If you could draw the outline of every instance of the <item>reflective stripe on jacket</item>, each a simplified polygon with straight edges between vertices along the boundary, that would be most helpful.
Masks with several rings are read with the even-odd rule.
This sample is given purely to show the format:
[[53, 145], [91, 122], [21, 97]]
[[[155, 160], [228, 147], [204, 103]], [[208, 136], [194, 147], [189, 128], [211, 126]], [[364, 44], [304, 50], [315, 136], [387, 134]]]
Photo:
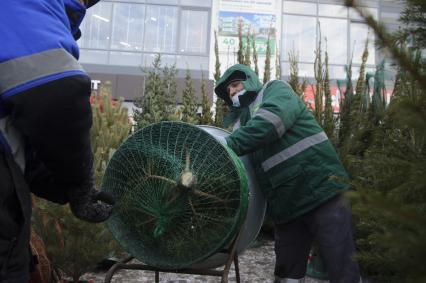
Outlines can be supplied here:
[[[22, 0], [18, 1], [2, 1], [0, 5], [0, 40], [1, 44], [0, 61], [0, 104], [1, 99], [60, 78], [82, 74], [87, 76], [82, 67], [78, 64], [79, 50], [73, 36], [85, 14], [85, 7], [77, 0]], [[73, 15], [72, 25], [68, 16]]]

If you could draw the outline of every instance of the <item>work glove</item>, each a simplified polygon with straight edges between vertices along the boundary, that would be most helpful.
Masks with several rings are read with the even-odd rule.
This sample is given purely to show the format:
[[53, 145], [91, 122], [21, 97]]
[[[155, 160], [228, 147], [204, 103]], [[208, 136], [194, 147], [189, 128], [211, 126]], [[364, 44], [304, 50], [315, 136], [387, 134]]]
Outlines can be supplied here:
[[75, 217], [88, 222], [97, 223], [102, 222], [108, 219], [112, 212], [113, 206], [115, 202], [113, 198], [108, 192], [100, 191], [91, 186], [89, 190], [74, 190], [68, 194], [70, 206], [71, 210]]

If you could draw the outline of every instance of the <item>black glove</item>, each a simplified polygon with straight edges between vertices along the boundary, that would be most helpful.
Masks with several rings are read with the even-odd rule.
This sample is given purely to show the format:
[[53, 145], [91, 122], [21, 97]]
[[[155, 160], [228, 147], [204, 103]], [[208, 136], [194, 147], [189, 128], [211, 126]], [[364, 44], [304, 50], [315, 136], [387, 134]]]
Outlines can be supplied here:
[[112, 212], [113, 205], [115, 202], [113, 198], [109, 193], [100, 191], [92, 187], [89, 191], [85, 193], [78, 190], [74, 191], [69, 194], [70, 204], [71, 210], [75, 217], [85, 221], [90, 222], [97, 223], [102, 222], [108, 219]]

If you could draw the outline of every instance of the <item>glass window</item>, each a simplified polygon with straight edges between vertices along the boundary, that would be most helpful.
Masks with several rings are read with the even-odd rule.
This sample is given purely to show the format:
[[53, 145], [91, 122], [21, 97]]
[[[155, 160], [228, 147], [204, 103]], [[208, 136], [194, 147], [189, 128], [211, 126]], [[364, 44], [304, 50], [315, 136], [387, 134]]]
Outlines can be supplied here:
[[209, 61], [209, 57], [195, 56], [186, 56], [178, 55], [177, 58], [176, 63], [176, 67], [182, 69], [199, 70], [208, 70]]
[[172, 4], [176, 5], [178, 4], [178, 0], [146, 0], [147, 3], [160, 4]]
[[323, 4], [319, 4], [318, 14], [321, 16], [338, 17], [347, 17], [347, 8], [344, 6], [339, 5]]
[[208, 20], [209, 20], [207, 11], [203, 11], [183, 10], [181, 16], [181, 20], [180, 29], [181, 33], [180, 36], [179, 51], [187, 53], [207, 53], [208, 31]]
[[80, 52], [80, 56], [79, 61], [82, 63], [103, 64], [108, 64], [108, 51], [93, 50], [81, 49]]
[[142, 64], [142, 57], [141, 53], [137, 53], [133, 52], [132, 53], [126, 52], [110, 52], [110, 56], [109, 63], [115, 65], [136, 66], [141, 66]]
[[319, 25], [322, 38], [322, 50], [325, 51], [326, 47], [329, 55], [329, 64], [347, 64], [347, 20], [339, 19], [319, 18], [320, 25]]
[[[303, 64], [303, 63], [298, 65], [299, 69], [299, 77], [301, 78], [305, 78], [314, 77], [314, 65], [312, 64]], [[301, 82], [303, 81], [302, 79]]]
[[364, 51], [365, 44], [368, 37], [368, 55], [367, 64], [371, 65], [375, 63], [375, 51], [374, 42], [375, 40], [373, 32], [369, 30], [368, 26], [364, 24], [360, 23], [351, 23], [350, 30], [350, 37], [351, 55], [353, 52], [353, 63], [362, 63], [362, 55]]
[[144, 38], [145, 51], [158, 52], [175, 52], [176, 50], [177, 17], [178, 11], [176, 7], [156, 6], [147, 6], [145, 21], [145, 40]]
[[283, 22], [282, 48], [281, 52], [284, 56], [284, 60], [288, 61], [290, 51], [294, 51], [298, 56], [299, 62], [314, 62], [314, 54], [316, 43], [316, 18], [303, 16], [284, 15]]
[[[298, 70], [299, 82], [302, 83], [305, 78], [313, 78], [314, 76], [314, 64], [310, 64], [300, 63], [298, 65]], [[290, 63], [288, 62], [286, 62], [282, 64], [282, 75], [285, 76], [290, 76], [290, 70], [291, 72]], [[310, 86], [307, 87], [310, 88]]]
[[116, 3], [114, 6], [113, 22], [112, 33], [111, 48], [113, 49], [128, 50], [141, 51], [143, 46], [143, 36], [145, 13], [144, 9], [144, 5], [139, 4], [135, 4]]
[[111, 15], [112, 3], [102, 2], [88, 10], [84, 21], [81, 26], [82, 36], [80, 40], [80, 46], [86, 48], [109, 49], [110, 33]]
[[[177, 63], [176, 56], [177, 55], [172, 55], [162, 54], [161, 57], [161, 65], [164, 66], [169, 66], [173, 65]], [[152, 63], [153, 63], [157, 55], [158, 54], [144, 54], [143, 57], [143, 67], [144, 69], [152, 67]]]
[[329, 75], [330, 79], [345, 79], [346, 77], [346, 73], [345, 68], [344, 66], [340, 66], [333, 65], [329, 66]]
[[387, 21], [398, 22], [399, 18], [400, 18], [400, 14], [399, 13], [385, 12], [381, 12], [381, 16], [380, 20], [383, 21]]
[[284, 13], [292, 13], [299, 14], [312, 15], [316, 15], [316, 5], [315, 3], [311, 3], [294, 1], [284, 1], [283, 5], [283, 9]]
[[[378, 20], [378, 12], [377, 8], [363, 7], [361, 7], [362, 11], [367, 14], [371, 14], [375, 20]], [[351, 19], [358, 20], [363, 20], [356, 10], [351, 8], [349, 10], [349, 16]]]
[[197, 0], [180, 0], [180, 5], [192, 6], [207, 7], [211, 7], [212, 5], [211, 0], [201, 0], [203, 1]]

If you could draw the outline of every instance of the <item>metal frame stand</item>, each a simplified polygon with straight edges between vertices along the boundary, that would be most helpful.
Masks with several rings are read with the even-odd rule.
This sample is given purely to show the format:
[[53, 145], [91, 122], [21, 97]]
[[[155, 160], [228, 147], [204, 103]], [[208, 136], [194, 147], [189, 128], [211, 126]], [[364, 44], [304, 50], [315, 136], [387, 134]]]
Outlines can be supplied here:
[[159, 283], [159, 272], [169, 273], [192, 274], [196, 275], [215, 276], [221, 277], [221, 283], [228, 283], [228, 278], [230, 269], [232, 262], [234, 262], [236, 281], [238, 283], [240, 283], [239, 264], [238, 262], [237, 245], [241, 232], [240, 231], [235, 238], [232, 243], [229, 249], [225, 251], [229, 255], [226, 263], [223, 270], [207, 269], [192, 269], [192, 268], [172, 270], [168, 269], [163, 269], [143, 264], [133, 264], [127, 263], [135, 257], [129, 256], [123, 259], [116, 263], [110, 268], [106, 274], [104, 283], [110, 283], [113, 276], [116, 272], [123, 269], [132, 270], [146, 270], [155, 272], [155, 282]]

